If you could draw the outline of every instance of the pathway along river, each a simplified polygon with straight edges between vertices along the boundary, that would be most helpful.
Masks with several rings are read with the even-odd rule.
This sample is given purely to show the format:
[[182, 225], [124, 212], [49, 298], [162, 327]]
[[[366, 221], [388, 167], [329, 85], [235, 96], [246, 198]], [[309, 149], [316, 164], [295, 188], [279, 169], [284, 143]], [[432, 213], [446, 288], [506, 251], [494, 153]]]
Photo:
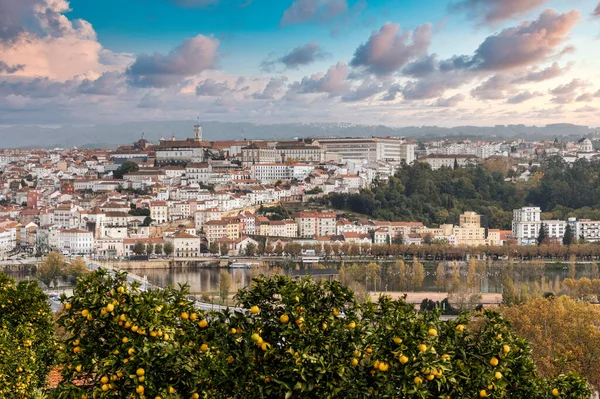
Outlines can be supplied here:
[[[149, 283], [163, 287], [180, 284], [189, 284], [192, 293], [197, 294], [205, 293], [218, 295], [220, 272], [226, 269], [231, 278], [230, 292], [234, 292], [248, 285], [252, 278], [259, 274], [272, 274], [278, 271], [266, 268], [240, 269], [197, 268], [174, 270], [144, 269], [133, 269], [129, 271], [142, 277], [147, 276]], [[422, 287], [416, 289], [400, 287], [398, 275], [389, 275], [383, 271], [380, 280], [367, 279], [366, 283], [368, 291], [408, 291], [437, 292], [446, 291], [450, 288], [452, 278], [449, 270], [445, 278], [445, 287], [441, 288], [436, 286], [436, 263], [425, 263], [425, 277]], [[513, 279], [516, 284], [523, 282], [540, 282], [543, 276], [550, 288], [559, 287], [560, 282], [569, 276], [569, 267], [568, 263], [556, 264], [548, 264], [543, 270], [528, 263], [514, 264], [513, 271]], [[502, 272], [508, 265], [504, 263], [495, 263], [486, 268], [485, 272], [476, 274], [476, 278], [478, 282], [482, 293], [502, 293]], [[578, 264], [576, 270], [576, 278], [593, 277], [590, 264]], [[466, 281], [468, 268], [468, 264], [462, 262], [460, 270], [461, 281]], [[35, 278], [34, 276], [26, 273], [10, 273], [9, 275], [17, 279]], [[360, 284], [365, 285], [361, 278]], [[286, 273], [279, 269], [279, 273]]]

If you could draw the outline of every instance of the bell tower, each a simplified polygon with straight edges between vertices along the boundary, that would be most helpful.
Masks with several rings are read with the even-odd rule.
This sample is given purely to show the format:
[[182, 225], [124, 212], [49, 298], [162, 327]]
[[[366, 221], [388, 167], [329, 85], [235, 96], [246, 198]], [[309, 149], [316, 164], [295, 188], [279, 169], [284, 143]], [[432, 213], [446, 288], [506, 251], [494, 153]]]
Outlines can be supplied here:
[[202, 132], [202, 128], [199, 124], [194, 126], [194, 140], [198, 142], [202, 142], [203, 141]]

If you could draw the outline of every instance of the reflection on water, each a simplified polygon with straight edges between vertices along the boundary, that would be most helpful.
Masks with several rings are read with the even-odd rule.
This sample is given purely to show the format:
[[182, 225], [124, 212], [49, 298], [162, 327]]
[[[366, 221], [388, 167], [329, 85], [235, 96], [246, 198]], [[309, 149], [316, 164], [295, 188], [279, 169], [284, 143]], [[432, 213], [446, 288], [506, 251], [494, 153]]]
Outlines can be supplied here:
[[[177, 269], [173, 270], [139, 269], [130, 270], [131, 273], [136, 274], [142, 277], [146, 275], [150, 283], [163, 287], [171, 285], [189, 284], [191, 293], [204, 293], [217, 292], [219, 288], [219, 279], [221, 271], [226, 270], [231, 276], [230, 292], [234, 292], [247, 286], [253, 277], [259, 274], [273, 274], [273, 269], [264, 268], [242, 269], [220, 269], [216, 268], [204, 269]], [[550, 287], [557, 286], [568, 276], [567, 265], [556, 266], [540, 271], [540, 275], [533, 275], [526, 264], [514, 268], [513, 277], [516, 283], [520, 281], [540, 281], [543, 275]], [[498, 293], [502, 292], [502, 274], [505, 266], [497, 265], [477, 275], [481, 292]], [[444, 287], [436, 287], [436, 264], [425, 264], [426, 273], [423, 285], [418, 291], [436, 292], [448, 290], [451, 286], [451, 277], [446, 275]], [[381, 278], [376, 282], [371, 280], [367, 281], [367, 290], [372, 291], [397, 291], [406, 290], [406, 287], [401, 287], [397, 278], [388, 275], [383, 270]], [[578, 265], [576, 278], [591, 277], [585, 265]], [[26, 272], [17, 272], [8, 274], [18, 280], [22, 280], [34, 277]], [[466, 280], [467, 268], [461, 268], [460, 274], [461, 280]]]

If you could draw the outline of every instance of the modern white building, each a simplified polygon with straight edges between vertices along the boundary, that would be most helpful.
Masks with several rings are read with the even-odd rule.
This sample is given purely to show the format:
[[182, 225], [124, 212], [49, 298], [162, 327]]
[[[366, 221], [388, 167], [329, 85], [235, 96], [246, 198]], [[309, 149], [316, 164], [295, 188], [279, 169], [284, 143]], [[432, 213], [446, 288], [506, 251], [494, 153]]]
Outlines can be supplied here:
[[430, 164], [433, 170], [439, 169], [443, 167], [454, 168], [456, 163], [460, 167], [465, 167], [476, 163], [478, 158], [476, 156], [464, 155], [450, 155], [432, 154], [418, 160], [418, 161], [423, 162]]
[[344, 138], [319, 138], [318, 142], [323, 146], [326, 151], [338, 153], [342, 159], [347, 160], [351, 159], [356, 160], [379, 161], [383, 161], [399, 163], [403, 161], [409, 164], [414, 161], [415, 157], [414, 153], [415, 145], [406, 143], [401, 139], [390, 137], [348, 137]]
[[525, 207], [513, 211], [512, 231], [514, 239], [516, 240], [519, 245], [532, 245], [537, 243], [537, 239], [539, 235], [539, 231], [541, 223], [541, 209], [538, 207]]

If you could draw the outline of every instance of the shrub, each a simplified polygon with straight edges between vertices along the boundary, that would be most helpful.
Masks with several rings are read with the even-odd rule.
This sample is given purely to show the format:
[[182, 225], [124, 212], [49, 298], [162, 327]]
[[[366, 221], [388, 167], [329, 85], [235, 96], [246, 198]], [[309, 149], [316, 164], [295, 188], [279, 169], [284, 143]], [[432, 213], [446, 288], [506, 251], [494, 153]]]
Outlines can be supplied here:
[[238, 292], [236, 299], [245, 310], [227, 310], [205, 314], [187, 300], [187, 287], [140, 293], [136, 286], [127, 289], [125, 274], [110, 275], [103, 270], [80, 280], [70, 301], [71, 307], [57, 321], [69, 331], [60, 359], [65, 380], [58, 388], [58, 398], [89, 396], [96, 398], [139, 397], [171, 399], [188, 398], [443, 398], [508, 397], [518, 399], [552, 398], [552, 389], [557, 389], [563, 398], [586, 399], [590, 393], [584, 379], [571, 375], [546, 380], [538, 378], [527, 342], [513, 334], [507, 321], [499, 314], [490, 311], [460, 315], [457, 320], [446, 322], [439, 320], [439, 311], [417, 313], [413, 306], [383, 296], [376, 302], [358, 302], [352, 292], [339, 283], [306, 279], [295, 281], [280, 276], [255, 278], [250, 286]]
[[22, 398], [41, 387], [45, 386], [48, 373], [52, 364], [54, 350], [53, 327], [52, 313], [47, 297], [34, 281], [24, 281], [17, 283], [4, 274], [0, 272], [0, 397], [9, 399], [14, 398]]

